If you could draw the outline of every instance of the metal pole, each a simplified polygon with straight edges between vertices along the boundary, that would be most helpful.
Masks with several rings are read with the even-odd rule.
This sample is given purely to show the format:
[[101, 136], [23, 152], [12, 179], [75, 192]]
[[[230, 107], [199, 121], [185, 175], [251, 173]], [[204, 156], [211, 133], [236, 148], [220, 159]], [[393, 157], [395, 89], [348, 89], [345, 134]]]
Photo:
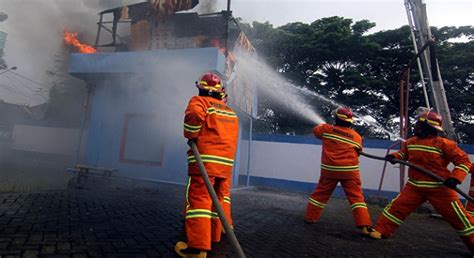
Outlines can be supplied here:
[[[414, 47], [414, 51], [417, 56], [418, 53], [418, 49], [417, 45], [414, 31], [415, 27], [414, 27], [410, 9], [410, 7], [409, 3], [405, 0], [405, 4], [407, 13], [408, 20], [411, 34], [412, 42]], [[417, 58], [417, 63], [418, 69], [420, 76], [420, 81], [422, 85], [423, 92], [425, 100], [426, 107], [430, 110], [430, 104], [425, 82], [424, 79], [424, 75], [420, 60], [418, 59]]]
[[98, 28], [95, 42], [94, 47], [96, 49], [97, 49], [99, 42], [100, 37], [100, 33], [102, 25], [103, 17], [103, 12], [102, 14], [101, 12], [100, 17], [98, 24]]
[[250, 183], [250, 172], [251, 154], [251, 148], [253, 133], [253, 118], [251, 114], [250, 119], [250, 126], [248, 151], [248, 156], [247, 171], [246, 186], [248, 187]]
[[231, 18], [231, 0], [227, 0], [227, 4], [226, 17], [225, 16], [226, 20], [225, 42], [225, 48], [224, 53], [227, 58], [228, 55], [228, 45], [229, 27], [229, 21]]
[[85, 122], [85, 120], [89, 104], [91, 92], [92, 92], [91, 88], [92, 86], [91, 85], [87, 85], [87, 94], [83, 109], [83, 111], [80, 128], [79, 133], [79, 137], [77, 147], [75, 160], [74, 164], [77, 165], [78, 163], [81, 149], [83, 133]]
[[223, 226], [226, 232], [227, 237], [233, 246], [236, 252], [238, 257], [244, 258], [246, 257], [235, 235], [235, 234], [226, 217], [222, 207], [219, 201], [216, 193], [211, 183], [207, 172], [205, 168], [198, 149], [196, 144], [193, 140], [188, 142], [192, 150], [198, 164], [201, 175], [203, 178], [207, 189], [212, 199], [214, 207], [216, 210], [221, 220]]

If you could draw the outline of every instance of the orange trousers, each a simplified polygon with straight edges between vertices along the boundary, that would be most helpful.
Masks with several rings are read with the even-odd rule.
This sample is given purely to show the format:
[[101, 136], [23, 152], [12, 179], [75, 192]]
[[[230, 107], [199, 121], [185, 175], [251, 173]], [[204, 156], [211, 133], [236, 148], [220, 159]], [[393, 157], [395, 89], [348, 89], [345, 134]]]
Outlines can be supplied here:
[[419, 187], [407, 184], [396, 198], [391, 201], [384, 209], [375, 227], [385, 238], [392, 235], [408, 216], [412, 212], [418, 207], [426, 201], [429, 201], [437, 211], [457, 232], [471, 252], [474, 252], [474, 218], [470, 216], [460, 202], [456, 192], [453, 190], [443, 186], [434, 188]]
[[[189, 247], [202, 250], [211, 250], [211, 242], [221, 242], [222, 225], [218, 215], [213, 206], [211, 197], [205, 185], [204, 180], [201, 176], [189, 176], [186, 192], [185, 223], [185, 230]], [[225, 213], [227, 219], [232, 226], [231, 211], [230, 191], [231, 187], [231, 178], [226, 178], [212, 177], [211, 175], [210, 179], [216, 193]]]
[[360, 178], [348, 179], [337, 179], [331, 178], [321, 175], [317, 187], [310, 196], [305, 215], [305, 220], [312, 222], [317, 222], [319, 219], [326, 204], [339, 181], [351, 206], [352, 212], [357, 227], [364, 226], [368, 226], [373, 225], [363, 196]]

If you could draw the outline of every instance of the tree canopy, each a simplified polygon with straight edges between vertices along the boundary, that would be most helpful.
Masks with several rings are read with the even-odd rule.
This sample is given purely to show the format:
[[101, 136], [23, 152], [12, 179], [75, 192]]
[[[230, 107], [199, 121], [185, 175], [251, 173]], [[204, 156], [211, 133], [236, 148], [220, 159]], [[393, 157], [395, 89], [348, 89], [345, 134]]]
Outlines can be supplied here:
[[[279, 73], [292, 83], [350, 107], [358, 113], [373, 116], [387, 131], [398, 132], [397, 118], [399, 113], [399, 89], [400, 73], [414, 55], [414, 51], [408, 26], [369, 34], [368, 31], [374, 27], [375, 23], [365, 20], [355, 22], [351, 19], [336, 16], [319, 19], [309, 24], [299, 22], [291, 23], [276, 28], [268, 22], [263, 23], [255, 22], [251, 24], [241, 23], [240, 26], [250, 39], [259, 54]], [[474, 27], [468, 25], [462, 27], [432, 27], [432, 33], [436, 40], [439, 64], [456, 130], [460, 133], [462, 142], [474, 142], [474, 86]], [[311, 127], [302, 121], [298, 121], [284, 110], [280, 109], [278, 105], [259, 96], [260, 124], [257, 120], [257, 131], [268, 133], [305, 134], [310, 132]], [[416, 65], [411, 71], [410, 115], [420, 106], [424, 106], [424, 100]], [[370, 130], [364, 130], [365, 136], [371, 138], [387, 138], [386, 134]], [[330, 109], [315, 103], [315, 108], [327, 119], [330, 115]], [[467, 41], [452, 41], [461, 36], [469, 37]]]

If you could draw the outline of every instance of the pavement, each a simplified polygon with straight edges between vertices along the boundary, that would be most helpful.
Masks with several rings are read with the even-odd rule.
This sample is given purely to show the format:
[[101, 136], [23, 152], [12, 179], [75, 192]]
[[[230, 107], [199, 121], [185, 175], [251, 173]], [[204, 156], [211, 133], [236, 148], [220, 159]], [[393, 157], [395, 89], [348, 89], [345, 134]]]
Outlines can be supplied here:
[[[184, 201], [184, 186], [164, 184], [156, 184], [156, 187], [130, 189], [112, 188], [102, 189], [100, 185], [89, 188], [60, 191], [25, 193], [0, 193], [0, 257], [176, 257], [174, 253], [174, 244], [183, 237], [182, 209]], [[373, 240], [361, 236], [354, 225], [349, 204], [345, 199], [332, 198], [327, 205], [319, 224], [306, 225], [303, 220], [308, 194], [279, 191], [274, 189], [252, 187], [234, 191], [232, 197], [233, 212], [236, 234], [247, 257], [296, 257], [345, 256], [366, 257], [399, 256], [472, 257], [453, 229], [442, 219], [432, 218], [427, 214], [413, 213], [391, 239]], [[213, 250], [207, 257], [236, 257], [228, 240], [224, 237], [222, 242], [213, 246]], [[381, 207], [369, 204], [369, 210], [375, 220], [381, 214]]]

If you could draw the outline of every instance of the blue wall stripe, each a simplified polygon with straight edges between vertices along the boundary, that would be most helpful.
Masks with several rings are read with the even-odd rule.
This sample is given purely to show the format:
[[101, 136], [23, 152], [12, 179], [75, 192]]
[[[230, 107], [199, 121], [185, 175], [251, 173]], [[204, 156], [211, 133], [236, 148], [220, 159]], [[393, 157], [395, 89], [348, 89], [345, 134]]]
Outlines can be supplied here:
[[[314, 144], [321, 145], [322, 141], [313, 136], [290, 135], [272, 134], [254, 134], [252, 139], [256, 141], [277, 142], [285, 143], [304, 144]], [[386, 149], [395, 142], [385, 140], [381, 140], [363, 139], [363, 148], [371, 148]], [[474, 145], [470, 144], [458, 144], [462, 149], [469, 154], [474, 154]]]

